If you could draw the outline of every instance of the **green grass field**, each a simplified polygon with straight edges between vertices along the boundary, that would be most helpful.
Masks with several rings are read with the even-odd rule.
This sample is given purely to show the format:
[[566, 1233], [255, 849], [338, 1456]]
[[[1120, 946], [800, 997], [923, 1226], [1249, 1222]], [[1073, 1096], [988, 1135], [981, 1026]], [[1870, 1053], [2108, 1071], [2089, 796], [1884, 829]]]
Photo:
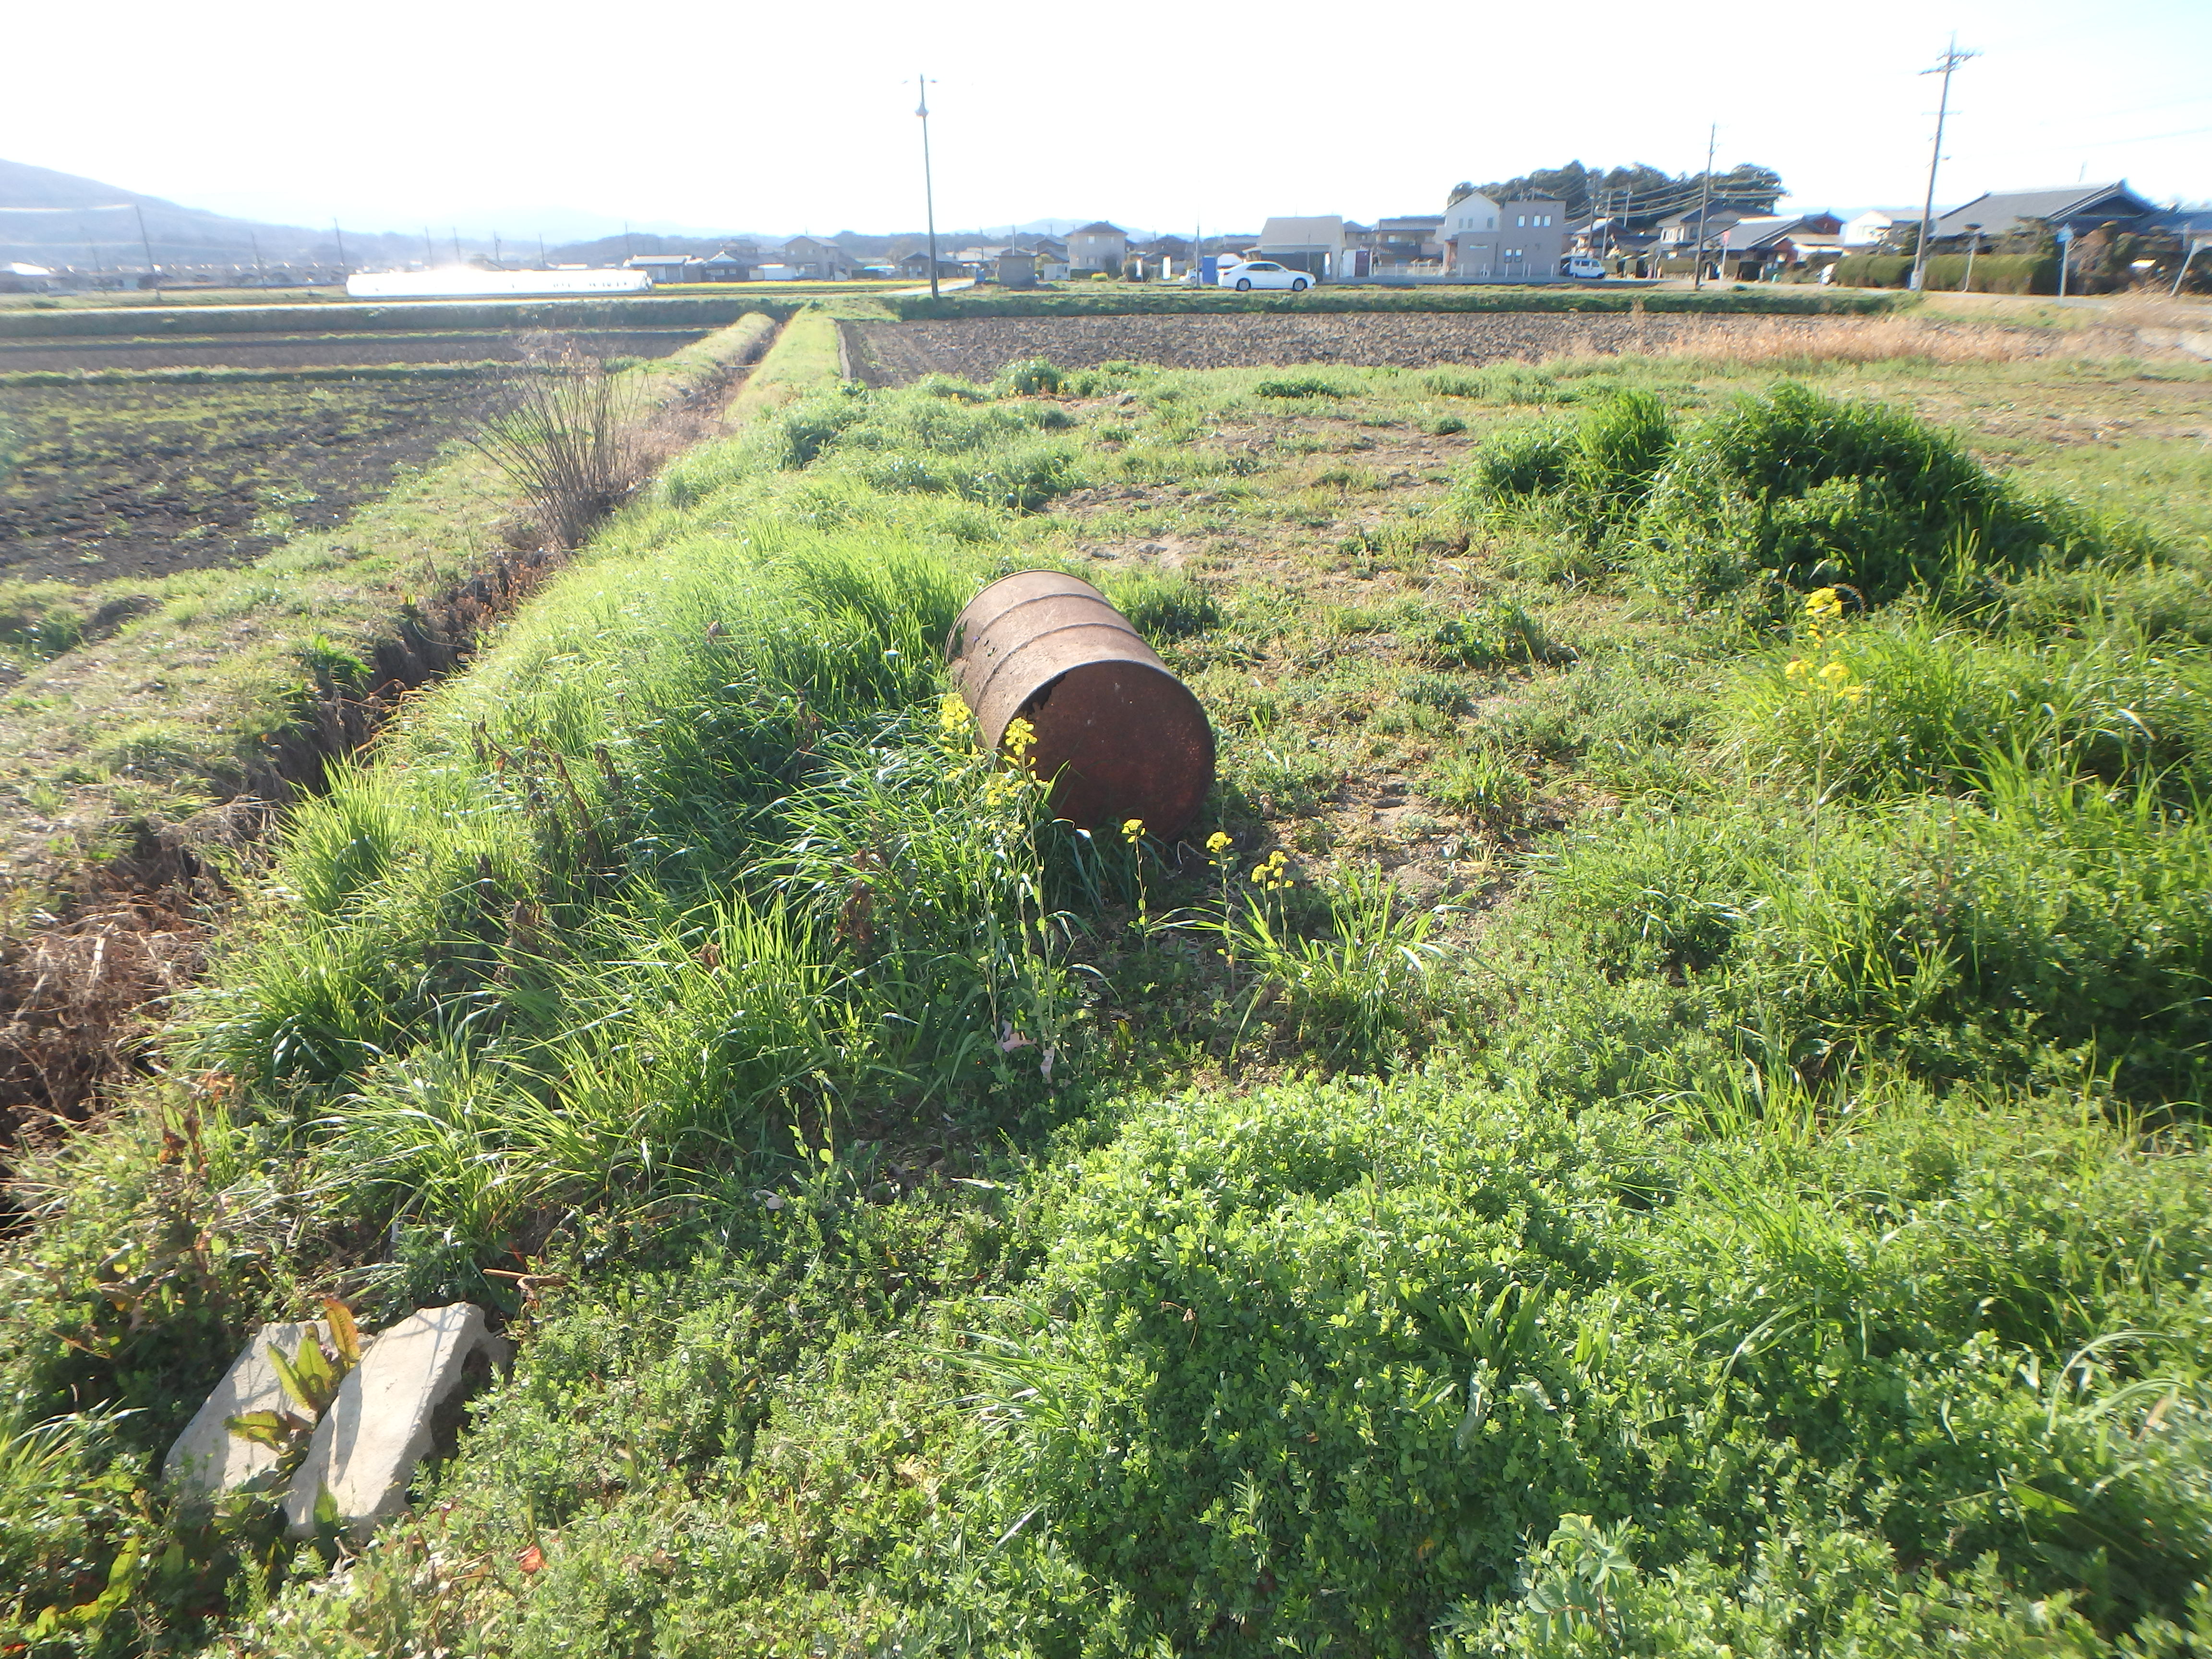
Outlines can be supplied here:
[[[33, 1164], [0, 1305], [0, 1578], [28, 1653], [866, 1655], [2191, 1655], [2212, 1650], [2206, 986], [2212, 964], [2209, 370], [2180, 362], [1576, 362], [1473, 370], [1051, 370], [874, 392], [836, 382], [828, 320], [808, 313], [748, 386], [744, 429], [678, 459], [456, 677], [306, 804], [131, 1105]], [[194, 1513], [153, 1486], [151, 1467], [256, 1320], [300, 1316], [343, 1296], [367, 1326], [457, 1297], [497, 1308], [520, 1358], [370, 1547], [284, 1542], [261, 1498]], [[937, 659], [952, 615], [996, 574], [1043, 564], [1098, 581], [1202, 696], [1221, 739], [1221, 784], [1186, 848], [1054, 824], [1035, 783], [976, 749]]]

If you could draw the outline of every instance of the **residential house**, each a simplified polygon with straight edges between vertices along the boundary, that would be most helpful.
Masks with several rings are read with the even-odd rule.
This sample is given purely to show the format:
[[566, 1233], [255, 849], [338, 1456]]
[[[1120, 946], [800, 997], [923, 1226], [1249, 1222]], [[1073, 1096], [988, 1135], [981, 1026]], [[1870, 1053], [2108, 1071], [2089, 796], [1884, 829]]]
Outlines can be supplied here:
[[1446, 215], [1409, 215], [1382, 217], [1376, 222], [1370, 243], [1375, 266], [1381, 268], [1402, 268], [1438, 261], [1443, 258], [1442, 231]]
[[1721, 246], [1724, 233], [1738, 222], [1755, 216], [1741, 210], [1714, 204], [1702, 214], [1696, 206], [1662, 216], [1655, 222], [1656, 242], [1654, 252], [1662, 258], [1689, 258], [1696, 252], [1702, 231], [1705, 246], [1710, 251]]
[[854, 265], [851, 257], [836, 243], [803, 235], [788, 240], [781, 247], [780, 263], [795, 269], [800, 277], [808, 280], [845, 280], [853, 275]]
[[1119, 275], [1128, 252], [1127, 234], [1117, 227], [1104, 222], [1095, 222], [1070, 233], [1066, 244], [1068, 263], [1073, 274], [1082, 275], [1103, 271]]
[[656, 286], [673, 284], [706, 280], [703, 275], [705, 261], [696, 256], [675, 253], [635, 255], [624, 260], [623, 269], [645, 270]]
[[1054, 237], [1044, 236], [1033, 239], [1029, 245], [1036, 258], [1038, 281], [1046, 283], [1064, 282], [1071, 276], [1070, 255], [1066, 244]]
[[702, 259], [699, 280], [715, 283], [750, 281], [757, 252], [749, 246], [740, 251], [725, 248]]
[[2120, 182], [2002, 193], [1986, 193], [1938, 217], [1930, 237], [1930, 250], [1961, 251], [1978, 234], [1982, 248], [2007, 237], [2027, 233], [2036, 224], [2068, 228], [2078, 237], [2112, 223], [2124, 229], [2136, 229], [2158, 211], [2154, 204]]
[[1445, 273], [1460, 281], [1527, 282], [1554, 280], [1565, 250], [1567, 234], [1564, 202], [1551, 198], [1526, 198], [1498, 203], [1477, 192], [1449, 204], [1440, 228]]
[[1843, 226], [1842, 244], [1847, 248], [1857, 251], [1873, 250], [1888, 242], [1907, 228], [1920, 224], [1921, 210], [1916, 207], [1870, 207], [1851, 218]]
[[1712, 240], [1725, 274], [1743, 281], [1757, 281], [1802, 264], [1815, 255], [1840, 255], [1842, 222], [1833, 214], [1823, 212], [1796, 216], [1765, 216], [1740, 219]]
[[1309, 216], [1272, 216], [1266, 220], [1256, 245], [1247, 251], [1247, 257], [1273, 261], [1323, 280], [1335, 273], [1346, 247], [1344, 221], [1340, 215]]
[[[930, 258], [926, 247], [908, 253], [892, 263], [900, 276], [920, 282], [927, 282], [930, 276]], [[940, 280], [962, 278], [970, 273], [941, 251], [938, 262], [937, 273]]]

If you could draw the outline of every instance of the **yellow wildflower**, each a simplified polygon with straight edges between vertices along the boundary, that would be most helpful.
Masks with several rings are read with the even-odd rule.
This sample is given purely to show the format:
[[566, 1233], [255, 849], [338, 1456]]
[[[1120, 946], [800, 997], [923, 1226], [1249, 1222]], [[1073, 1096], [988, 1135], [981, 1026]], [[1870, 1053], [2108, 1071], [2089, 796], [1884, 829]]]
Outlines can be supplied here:
[[964, 734], [969, 726], [970, 715], [967, 706], [957, 692], [947, 692], [941, 701], [939, 716], [940, 728], [948, 733]]
[[1217, 830], [1208, 837], [1205, 844], [1206, 852], [1211, 855], [1211, 861], [1218, 866], [1221, 862], [1220, 855], [1232, 845], [1232, 838], [1224, 831]]
[[1034, 726], [1024, 718], [1018, 717], [1009, 722], [1005, 731], [1004, 745], [1019, 762], [1028, 750], [1035, 747], [1037, 740]]
[[1808, 664], [1802, 659], [1793, 659], [1786, 666], [1785, 678], [1793, 683], [1803, 680], [1811, 671]]
[[1820, 678], [1831, 690], [1838, 690], [1850, 683], [1852, 678], [1850, 669], [1839, 660], [1831, 660], [1820, 672]]
[[1145, 832], [1145, 823], [1141, 818], [1133, 817], [1124, 821], [1121, 828], [1123, 839], [1133, 845], [1141, 839]]

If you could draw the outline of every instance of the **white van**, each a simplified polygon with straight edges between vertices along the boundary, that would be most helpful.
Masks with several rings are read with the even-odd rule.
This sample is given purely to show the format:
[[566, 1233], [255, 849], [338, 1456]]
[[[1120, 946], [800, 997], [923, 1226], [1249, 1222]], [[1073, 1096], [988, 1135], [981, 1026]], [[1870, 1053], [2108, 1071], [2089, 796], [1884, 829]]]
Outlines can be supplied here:
[[1561, 260], [1560, 273], [1565, 276], [1576, 280], [1603, 280], [1607, 274], [1602, 263], [1595, 258], [1586, 256], [1571, 256]]

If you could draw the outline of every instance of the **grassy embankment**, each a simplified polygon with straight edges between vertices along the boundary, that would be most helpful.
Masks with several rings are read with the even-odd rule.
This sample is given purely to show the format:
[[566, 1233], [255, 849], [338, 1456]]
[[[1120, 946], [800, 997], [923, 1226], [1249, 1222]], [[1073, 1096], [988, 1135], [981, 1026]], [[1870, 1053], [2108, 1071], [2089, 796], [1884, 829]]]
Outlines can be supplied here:
[[[2205, 1278], [2212, 1224], [2199, 1140], [2212, 842], [2199, 810], [2212, 751], [2203, 371], [2119, 364], [1800, 364], [1811, 386], [1941, 410], [2017, 464], [1992, 477], [1947, 435], [1714, 363], [1613, 362], [1471, 372], [1104, 371], [871, 394], [824, 388], [685, 462], [293, 827], [274, 877], [172, 1049], [173, 1081], [50, 1164], [50, 1207], [15, 1256], [5, 1364], [21, 1419], [0, 1498], [8, 1573], [112, 1652], [221, 1620], [240, 1652], [1601, 1653], [2199, 1652], [2212, 1637]], [[274, 1540], [265, 1514], [176, 1515], [143, 1473], [252, 1320], [347, 1294], [368, 1319], [460, 1295], [503, 1307], [521, 1357], [404, 1519], [336, 1579]], [[936, 646], [965, 595], [999, 569], [1060, 561], [1097, 573], [1206, 697], [1224, 741], [1211, 863], [1056, 831], [941, 702]], [[2101, 431], [2126, 410], [2131, 439], [2096, 450], [2011, 423], [2021, 403]], [[1457, 907], [1384, 901], [1385, 864]]]

